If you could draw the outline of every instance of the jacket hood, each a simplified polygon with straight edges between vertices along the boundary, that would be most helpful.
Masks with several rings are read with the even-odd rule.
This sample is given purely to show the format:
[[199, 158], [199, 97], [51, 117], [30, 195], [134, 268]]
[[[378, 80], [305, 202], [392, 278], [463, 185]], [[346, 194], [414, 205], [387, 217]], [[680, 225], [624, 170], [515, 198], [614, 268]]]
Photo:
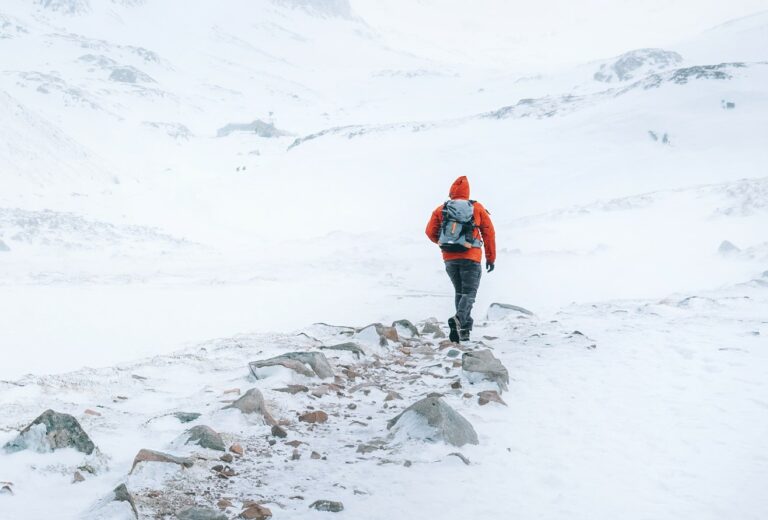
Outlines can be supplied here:
[[468, 200], [470, 195], [470, 188], [468, 180], [466, 176], [459, 176], [454, 182], [451, 187], [449, 191], [449, 196], [452, 200], [455, 199], [464, 199]]

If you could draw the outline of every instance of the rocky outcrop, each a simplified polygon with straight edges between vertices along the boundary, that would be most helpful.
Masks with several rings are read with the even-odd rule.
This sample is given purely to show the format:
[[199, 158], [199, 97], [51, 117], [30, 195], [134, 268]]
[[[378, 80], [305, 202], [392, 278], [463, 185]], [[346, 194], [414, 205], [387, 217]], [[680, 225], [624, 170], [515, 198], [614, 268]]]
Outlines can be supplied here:
[[441, 441], [456, 446], [462, 446], [466, 444], [479, 444], [478, 437], [471, 423], [438, 397], [427, 397], [410, 406], [400, 414], [388, 422], [387, 428], [391, 430], [396, 434], [402, 434], [407, 437], [436, 442]]
[[248, 390], [245, 394], [230, 405], [226, 406], [225, 409], [236, 409], [245, 414], [257, 414], [262, 416], [267, 424], [272, 425], [278, 424], [267, 409], [262, 393], [256, 387]]
[[220, 434], [208, 426], [204, 425], [198, 425], [187, 431], [186, 434], [188, 437], [186, 444], [195, 444], [208, 449], [219, 451], [226, 451], [224, 443]]
[[307, 377], [315, 377], [326, 378], [333, 377], [334, 373], [324, 354], [320, 352], [292, 352], [264, 360], [254, 361], [249, 364], [250, 371], [257, 379], [261, 379], [259, 369], [267, 367], [278, 366], [283, 366]]
[[509, 382], [509, 375], [505, 366], [494, 356], [490, 350], [483, 350], [479, 351], [467, 352], [462, 355], [462, 369], [469, 380], [488, 380], [497, 383], [501, 390], [507, 390]]
[[70, 415], [56, 412], [52, 410], [47, 410], [20, 432], [17, 437], [4, 446], [5, 452], [15, 452], [27, 449], [43, 452], [52, 451], [63, 448], [72, 448], [89, 455], [96, 449], [95, 445], [75, 418]]

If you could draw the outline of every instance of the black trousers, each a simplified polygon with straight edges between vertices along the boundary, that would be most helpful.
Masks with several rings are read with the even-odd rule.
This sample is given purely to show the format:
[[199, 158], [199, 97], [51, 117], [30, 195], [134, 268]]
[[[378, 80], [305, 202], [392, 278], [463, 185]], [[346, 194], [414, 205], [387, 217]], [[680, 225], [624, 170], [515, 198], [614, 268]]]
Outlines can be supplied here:
[[472, 331], [473, 320], [471, 313], [479, 286], [482, 269], [481, 263], [470, 260], [462, 259], [460, 260], [450, 260], [445, 262], [446, 270], [455, 290], [455, 299], [456, 315], [461, 325], [461, 330]]

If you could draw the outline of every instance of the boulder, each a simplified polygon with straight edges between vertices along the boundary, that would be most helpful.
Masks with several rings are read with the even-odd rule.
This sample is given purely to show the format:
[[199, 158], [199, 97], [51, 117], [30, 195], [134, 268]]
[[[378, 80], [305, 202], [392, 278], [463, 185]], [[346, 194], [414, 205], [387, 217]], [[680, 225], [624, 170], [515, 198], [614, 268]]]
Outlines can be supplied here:
[[402, 319], [396, 321], [392, 323], [392, 328], [396, 328], [395, 329], [399, 337], [408, 337], [412, 338], [420, 336], [419, 331], [413, 323], [406, 319]]
[[198, 425], [187, 431], [188, 438], [185, 444], [196, 444], [204, 448], [219, 451], [226, 451], [224, 443], [220, 434], [208, 426], [204, 425]]
[[265, 360], [256, 361], [249, 363], [249, 367], [252, 374], [259, 380], [258, 369], [273, 366], [283, 366], [307, 377], [311, 377], [316, 376], [322, 378], [327, 378], [335, 376], [333, 370], [324, 354], [320, 352], [293, 352], [278, 356]]
[[179, 465], [185, 468], [189, 468], [193, 466], [193, 462], [190, 458], [180, 457], [153, 450], [145, 449], [141, 449], [135, 457], [129, 474], [133, 472], [136, 466], [141, 462], [149, 462], [170, 463]]
[[534, 313], [524, 308], [515, 305], [500, 303], [492, 303], [487, 313], [487, 319], [491, 321], [500, 320], [508, 316], [515, 316], [527, 318], [535, 316]]
[[128, 490], [125, 484], [121, 484], [99, 500], [87, 511], [77, 517], [86, 520], [120, 520], [139, 519], [139, 514], [134, 499]]
[[27, 449], [32, 449], [36, 451], [45, 452], [63, 448], [72, 448], [89, 455], [95, 450], [95, 445], [80, 425], [76, 418], [67, 414], [59, 413], [49, 409], [44, 412], [25, 428], [20, 433], [17, 437], [4, 446], [5, 452], [15, 452]]
[[318, 511], [329, 512], [340, 512], [344, 510], [343, 503], [338, 501], [322, 500], [318, 500], [309, 505], [309, 507]]
[[284, 438], [287, 437], [287, 433], [285, 429], [280, 426], [276, 424], [272, 426], [271, 433], [272, 435], [280, 438]]
[[425, 322], [422, 328], [421, 334], [426, 335], [432, 335], [433, 338], [438, 339], [445, 338], [445, 334], [440, 327], [438, 322], [435, 318], [431, 318]]
[[478, 437], [471, 423], [438, 397], [427, 397], [413, 404], [397, 416], [388, 422], [387, 429], [394, 429], [395, 433], [403, 430], [407, 436], [433, 441], [442, 441], [455, 446], [462, 446], [466, 444], [479, 444]]
[[178, 520], [228, 520], [227, 515], [209, 508], [194, 506], [183, 510], [176, 515]]
[[262, 393], [256, 388], [251, 388], [243, 396], [230, 405], [223, 408], [226, 409], [237, 409], [246, 414], [258, 414], [263, 416], [265, 421], [270, 425], [278, 424], [268, 411], [266, 407]]
[[508, 371], [500, 361], [494, 356], [490, 350], [482, 350], [478, 351], [467, 352], [462, 355], [462, 369], [470, 380], [476, 378], [489, 380], [495, 382], [502, 391], [508, 389], [509, 377]]
[[355, 355], [358, 359], [363, 356], [365, 356], [365, 353], [361, 347], [357, 343], [351, 342], [346, 342], [340, 344], [328, 346], [320, 346], [319, 348], [322, 350], [328, 350], [347, 351]]

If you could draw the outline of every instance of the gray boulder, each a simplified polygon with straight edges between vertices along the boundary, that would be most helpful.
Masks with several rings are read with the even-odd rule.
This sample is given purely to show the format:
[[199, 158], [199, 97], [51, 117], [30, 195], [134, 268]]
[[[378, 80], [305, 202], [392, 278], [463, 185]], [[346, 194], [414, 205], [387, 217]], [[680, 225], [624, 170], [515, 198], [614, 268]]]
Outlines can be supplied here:
[[248, 390], [245, 394], [233, 403], [225, 407], [224, 409], [237, 409], [246, 414], [255, 414], [262, 415], [267, 424], [272, 425], [278, 424], [268, 411], [262, 394], [256, 387]]
[[422, 429], [418, 426], [411, 428], [413, 424], [412, 419], [423, 420], [432, 428], [433, 432], [425, 437], [425, 440], [442, 441], [455, 446], [462, 446], [466, 444], [479, 444], [478, 437], [471, 423], [438, 397], [427, 397], [415, 403], [406, 409], [400, 414], [388, 422], [387, 428], [397, 430], [404, 428], [411, 431], [405, 431], [409, 436], [420, 437], [424, 435]]
[[432, 335], [436, 339], [445, 338], [445, 334], [440, 327], [438, 322], [435, 318], [431, 318], [424, 323], [421, 333], [425, 335]]
[[89, 455], [95, 450], [95, 445], [74, 417], [70, 415], [56, 412], [52, 410], [46, 410], [29, 425], [14, 439], [4, 446], [5, 452], [15, 452], [27, 449], [45, 452], [63, 448], [72, 448]]
[[193, 506], [177, 513], [176, 517], [180, 520], [226, 520], [228, 519], [227, 515], [218, 511], [209, 508]]
[[489, 308], [487, 314], [487, 319], [491, 321], [499, 320], [511, 315], [517, 315], [520, 317], [531, 317], [535, 316], [534, 313], [529, 310], [519, 306], [502, 303], [492, 303]]
[[196, 444], [204, 448], [220, 451], [226, 451], [224, 443], [220, 434], [208, 426], [204, 425], [198, 425], [187, 431], [188, 438], [185, 444]]
[[498, 384], [500, 390], [508, 390], [509, 375], [505, 366], [494, 356], [490, 350], [482, 350], [480, 351], [467, 352], [462, 355], [462, 369], [468, 378], [477, 378], [489, 380]]
[[329, 512], [340, 512], [344, 510], [343, 503], [338, 501], [322, 500], [318, 500], [314, 502], [308, 507], [318, 511]]
[[249, 363], [249, 369], [254, 376], [259, 380], [258, 369], [273, 366], [283, 366], [293, 370], [305, 376], [310, 377], [316, 376], [322, 378], [334, 377], [334, 373], [325, 355], [320, 352], [292, 352], [264, 360], [256, 361]]

